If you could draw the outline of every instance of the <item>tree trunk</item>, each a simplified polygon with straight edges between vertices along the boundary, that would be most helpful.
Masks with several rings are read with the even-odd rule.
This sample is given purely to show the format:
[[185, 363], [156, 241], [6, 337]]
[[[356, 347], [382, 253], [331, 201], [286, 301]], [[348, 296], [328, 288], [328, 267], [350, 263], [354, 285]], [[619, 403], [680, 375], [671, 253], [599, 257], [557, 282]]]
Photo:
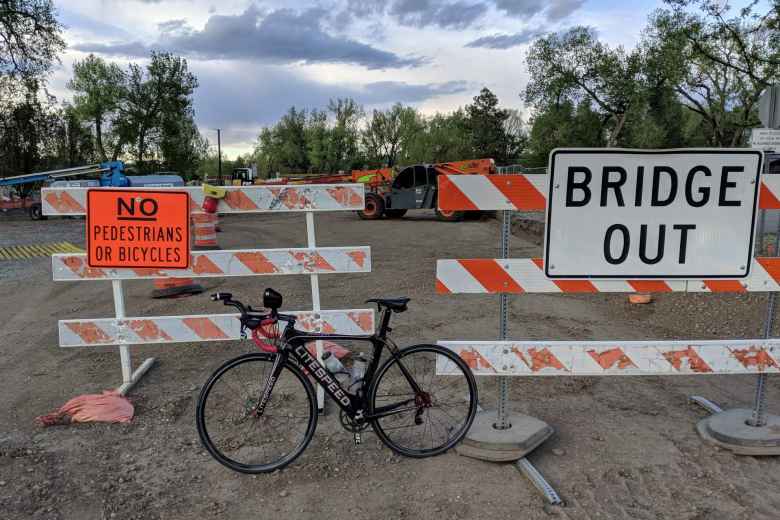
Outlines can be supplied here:
[[607, 145], [609, 147], [613, 147], [616, 145], [618, 137], [619, 137], [625, 122], [626, 118], [626, 112], [624, 112], [618, 117], [616, 126], [614, 130], [610, 135]]
[[106, 161], [107, 159], [102, 139], [102, 118], [99, 114], [95, 118], [95, 124], [96, 144], [101, 161]]

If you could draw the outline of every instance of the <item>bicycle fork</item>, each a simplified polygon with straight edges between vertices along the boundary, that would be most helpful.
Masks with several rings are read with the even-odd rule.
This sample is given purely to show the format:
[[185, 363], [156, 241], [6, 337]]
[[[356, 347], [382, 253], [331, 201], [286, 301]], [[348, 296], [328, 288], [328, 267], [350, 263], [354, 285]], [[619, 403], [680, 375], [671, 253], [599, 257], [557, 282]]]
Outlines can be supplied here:
[[285, 362], [286, 362], [286, 355], [281, 353], [277, 353], [273, 363], [271, 373], [266, 380], [263, 392], [259, 401], [252, 412], [255, 417], [261, 417], [269, 400], [274, 387], [280, 375]]

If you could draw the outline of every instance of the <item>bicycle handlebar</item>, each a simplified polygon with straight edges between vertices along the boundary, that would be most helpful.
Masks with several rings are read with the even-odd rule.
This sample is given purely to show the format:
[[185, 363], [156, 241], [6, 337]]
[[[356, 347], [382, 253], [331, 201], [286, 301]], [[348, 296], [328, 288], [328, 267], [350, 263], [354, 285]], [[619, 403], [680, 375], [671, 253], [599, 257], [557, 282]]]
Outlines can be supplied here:
[[232, 299], [232, 293], [223, 293], [219, 292], [211, 295], [211, 301], [222, 301], [225, 306], [232, 306], [239, 310], [241, 314], [241, 320], [244, 325], [248, 324], [247, 322], [250, 318], [254, 320], [262, 320], [270, 318], [292, 323], [296, 322], [296, 317], [292, 315], [280, 314], [273, 309], [267, 314], [263, 314], [254, 310], [251, 306], [247, 307], [239, 301]]

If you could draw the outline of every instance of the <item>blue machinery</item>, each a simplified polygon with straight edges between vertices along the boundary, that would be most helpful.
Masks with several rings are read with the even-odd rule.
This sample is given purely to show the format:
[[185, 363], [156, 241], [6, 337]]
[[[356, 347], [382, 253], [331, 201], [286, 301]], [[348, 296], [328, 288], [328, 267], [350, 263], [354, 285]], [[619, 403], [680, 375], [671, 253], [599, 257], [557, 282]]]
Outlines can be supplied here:
[[124, 172], [124, 163], [121, 161], [111, 161], [102, 163], [30, 174], [10, 177], [0, 178], [0, 186], [17, 186], [31, 183], [53, 181], [59, 179], [70, 177], [93, 174], [100, 174], [99, 186], [112, 186], [119, 187], [130, 186], [129, 181]]

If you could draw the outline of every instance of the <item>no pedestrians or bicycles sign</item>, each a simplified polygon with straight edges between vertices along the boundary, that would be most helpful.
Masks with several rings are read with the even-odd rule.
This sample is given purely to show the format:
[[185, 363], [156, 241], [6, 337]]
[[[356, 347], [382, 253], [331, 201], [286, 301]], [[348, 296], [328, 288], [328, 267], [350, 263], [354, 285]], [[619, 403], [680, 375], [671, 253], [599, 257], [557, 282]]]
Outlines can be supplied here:
[[189, 265], [190, 238], [189, 227], [189, 197], [186, 192], [162, 191], [93, 189], [87, 192], [87, 254], [89, 267], [114, 268], [149, 268], [186, 269]]
[[550, 178], [545, 237], [545, 275], [554, 279], [681, 279], [744, 278], [750, 273], [755, 219], [759, 190], [762, 152], [754, 150], [715, 149], [652, 150], [597, 149], [557, 149], [550, 153]]

